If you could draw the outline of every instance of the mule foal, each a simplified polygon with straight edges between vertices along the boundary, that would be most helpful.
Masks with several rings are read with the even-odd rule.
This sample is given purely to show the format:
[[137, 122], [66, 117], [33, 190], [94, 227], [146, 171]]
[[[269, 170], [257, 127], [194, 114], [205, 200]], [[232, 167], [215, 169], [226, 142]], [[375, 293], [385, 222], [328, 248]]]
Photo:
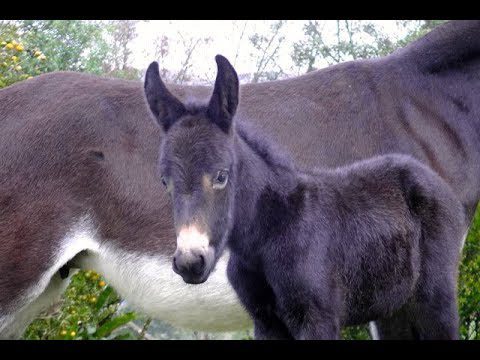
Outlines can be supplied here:
[[256, 338], [338, 339], [341, 326], [377, 321], [381, 335], [386, 339], [400, 318], [419, 339], [458, 339], [458, 314], [456, 300], [457, 273], [462, 237], [467, 227], [462, 207], [450, 188], [439, 176], [414, 159], [403, 155], [392, 155], [377, 157], [340, 168], [307, 173], [299, 171], [291, 162], [260, 135], [242, 123], [235, 123], [233, 119], [238, 102], [238, 77], [230, 63], [221, 56], [217, 56], [218, 73], [211, 99], [207, 105], [183, 104], [170, 93], [161, 81], [156, 62], [149, 67], [145, 81], [145, 93], [152, 112], [165, 132], [161, 145], [160, 168], [164, 184], [171, 197], [178, 240], [173, 268], [186, 282], [198, 284], [207, 280], [225, 246], [230, 248], [228, 276], [241, 301], [254, 320]]

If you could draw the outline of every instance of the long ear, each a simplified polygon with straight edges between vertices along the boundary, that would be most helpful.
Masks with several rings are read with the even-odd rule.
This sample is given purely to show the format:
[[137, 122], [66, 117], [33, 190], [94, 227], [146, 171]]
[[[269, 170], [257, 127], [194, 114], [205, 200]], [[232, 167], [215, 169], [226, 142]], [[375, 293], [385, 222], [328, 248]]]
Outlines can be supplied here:
[[184, 105], [173, 95], [168, 90], [160, 77], [158, 62], [152, 62], [148, 68], [145, 77], [144, 89], [147, 101], [152, 112], [161, 126], [162, 126], [166, 132], [172, 124], [181, 116], [186, 112]]
[[212, 96], [209, 103], [207, 112], [210, 118], [224, 131], [228, 133], [232, 123], [232, 121], [236, 111], [239, 99], [239, 81], [236, 71], [226, 58], [218, 54], [215, 58], [218, 70], [213, 92]]

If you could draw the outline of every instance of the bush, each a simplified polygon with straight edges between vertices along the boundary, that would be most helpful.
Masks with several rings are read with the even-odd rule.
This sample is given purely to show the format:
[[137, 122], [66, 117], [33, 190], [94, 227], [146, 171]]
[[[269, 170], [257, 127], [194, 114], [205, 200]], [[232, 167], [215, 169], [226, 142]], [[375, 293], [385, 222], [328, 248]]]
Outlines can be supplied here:
[[42, 73], [44, 70], [47, 58], [39, 49], [27, 49], [23, 44], [12, 39], [1, 40], [0, 38], [0, 88], [8, 86], [18, 81], [25, 80]]
[[460, 268], [458, 294], [459, 292], [459, 309], [461, 321], [461, 338], [467, 340], [480, 340], [480, 281], [479, 281], [480, 267], [480, 205], [477, 210], [469, 231], [463, 251], [463, 259]]
[[135, 339], [135, 335], [128, 329], [118, 332], [121, 327], [135, 319], [136, 315], [132, 312], [119, 312], [120, 299], [114, 290], [96, 273], [92, 271], [80, 271], [73, 276], [69, 286], [63, 295], [60, 303], [40, 315], [27, 329], [24, 335], [24, 339], [33, 339], [37, 340], [44, 339], [82, 340], [89, 339]]

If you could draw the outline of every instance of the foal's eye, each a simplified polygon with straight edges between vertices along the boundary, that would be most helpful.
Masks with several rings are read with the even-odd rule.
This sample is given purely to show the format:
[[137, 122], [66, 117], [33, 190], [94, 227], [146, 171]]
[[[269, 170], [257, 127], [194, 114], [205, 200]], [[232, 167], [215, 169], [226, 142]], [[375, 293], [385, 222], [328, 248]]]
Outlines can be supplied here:
[[226, 185], [228, 181], [228, 174], [229, 176], [228, 170], [219, 170], [215, 176], [213, 180], [213, 188], [216, 189], [223, 189]]
[[161, 179], [163, 185], [167, 188], [168, 186], [166, 179], [162, 176]]

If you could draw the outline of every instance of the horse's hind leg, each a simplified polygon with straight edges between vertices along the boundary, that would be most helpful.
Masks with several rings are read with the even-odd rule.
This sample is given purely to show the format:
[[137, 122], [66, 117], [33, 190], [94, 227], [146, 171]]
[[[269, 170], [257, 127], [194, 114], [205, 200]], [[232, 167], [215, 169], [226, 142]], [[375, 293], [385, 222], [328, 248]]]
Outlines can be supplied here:
[[61, 295], [65, 290], [68, 285], [69, 281], [68, 279], [62, 279], [58, 271], [52, 278], [48, 286], [39, 296], [26, 306], [9, 316], [10, 319], [8, 324], [4, 328], [0, 329], [0, 339], [19, 339], [23, 334], [25, 330], [40, 312], [46, 309], [59, 299]]
[[456, 286], [454, 280], [445, 279], [436, 283], [426, 284], [419, 290], [413, 309], [413, 319], [415, 319], [415, 329], [420, 339], [424, 340], [429, 339], [459, 339], [459, 318], [456, 297]]
[[450, 275], [441, 276], [443, 270], [432, 271], [437, 278], [427, 278], [419, 283], [418, 289], [410, 302], [389, 318], [385, 318], [375, 322], [380, 340], [399, 340], [416, 339], [420, 340], [437, 339], [459, 339], [459, 318], [456, 299], [456, 284], [454, 279]]
[[408, 308], [403, 308], [395, 312], [390, 318], [383, 318], [373, 323], [375, 324], [370, 323], [370, 332], [373, 339], [386, 340], [410, 340], [418, 338], [414, 328], [414, 323], [411, 318], [411, 315], [407, 309]]

